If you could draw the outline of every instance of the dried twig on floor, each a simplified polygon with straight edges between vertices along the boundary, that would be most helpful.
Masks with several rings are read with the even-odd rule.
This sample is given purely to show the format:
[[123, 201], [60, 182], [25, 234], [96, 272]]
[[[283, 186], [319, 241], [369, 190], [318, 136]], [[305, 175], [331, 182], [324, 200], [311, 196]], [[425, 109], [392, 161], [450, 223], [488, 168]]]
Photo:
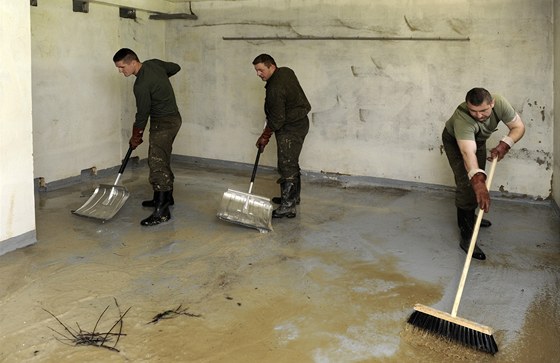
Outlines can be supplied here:
[[182, 304], [175, 309], [173, 310], [167, 310], [154, 316], [153, 318], [148, 324], [152, 323], [154, 324], [163, 319], [170, 319], [175, 317], [179, 315], [184, 315], [192, 317], [201, 317], [201, 315], [199, 314], [195, 314], [187, 312], [188, 308], [180, 309], [182, 308]]
[[[98, 318], [92, 331], [90, 332], [83, 330], [76, 321], [77, 330], [65, 324], [52, 313], [44, 308], [42, 309], [56, 319], [59, 324], [63, 327], [66, 333], [62, 333], [54, 329], [49, 327], [54, 332], [60, 336], [55, 338], [59, 341], [65, 344], [78, 346], [83, 345], [102, 347], [114, 351], [119, 352], [116, 346], [121, 336], [127, 335], [122, 333], [123, 327], [123, 319], [130, 309], [130, 306], [123, 314], [115, 298], [115, 304], [119, 312], [119, 318], [106, 333], [96, 331], [101, 320], [109, 307], [108, 305]], [[118, 333], [113, 332], [113, 329], [118, 325], [119, 329]], [[114, 341], [112, 346], [106, 344]]]

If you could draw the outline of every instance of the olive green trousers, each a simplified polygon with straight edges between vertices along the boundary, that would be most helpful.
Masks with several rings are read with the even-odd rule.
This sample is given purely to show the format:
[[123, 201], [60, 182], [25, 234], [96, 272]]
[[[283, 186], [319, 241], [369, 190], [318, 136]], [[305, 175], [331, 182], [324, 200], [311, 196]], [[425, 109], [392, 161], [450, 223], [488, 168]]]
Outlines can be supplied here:
[[[456, 140], [445, 128], [442, 135], [443, 146], [450, 166], [453, 172], [456, 186], [455, 197], [455, 203], [456, 207], [466, 210], [474, 210], [478, 207], [476, 196], [469, 180], [462, 155]], [[486, 163], [486, 140], [476, 141], [477, 147], [476, 153], [478, 164], [480, 169], [485, 169]]]
[[282, 181], [295, 179], [300, 173], [299, 159], [302, 149], [304, 141], [309, 129], [309, 120], [307, 116], [306, 117], [293, 123], [284, 126], [275, 132], [275, 134], [277, 145], [277, 162], [278, 172], [280, 175], [279, 183], [284, 182]]
[[155, 118], [150, 118], [149, 152], [148, 150], [149, 181], [152, 186], [154, 191], [160, 192], [173, 191], [174, 175], [171, 169], [171, 165], [172, 146], [176, 136], [181, 126], [182, 122], [180, 114], [175, 115]]

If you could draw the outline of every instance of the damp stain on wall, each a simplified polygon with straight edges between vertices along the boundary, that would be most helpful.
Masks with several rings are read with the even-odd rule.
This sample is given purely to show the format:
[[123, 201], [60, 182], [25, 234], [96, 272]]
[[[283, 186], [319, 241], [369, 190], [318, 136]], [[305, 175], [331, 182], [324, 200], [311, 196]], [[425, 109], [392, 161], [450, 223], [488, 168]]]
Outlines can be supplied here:
[[464, 35], [468, 34], [470, 31], [471, 26], [470, 21], [464, 19], [452, 18], [447, 20], [447, 22], [452, 30], [459, 34]]
[[433, 28], [431, 23], [425, 19], [417, 18], [408, 18], [405, 14], [404, 19], [404, 20], [409, 30], [414, 31], [421, 31], [428, 32], [434, 30], [431, 28]]
[[511, 157], [518, 159], [522, 159], [531, 160], [535, 162], [540, 166], [545, 166], [545, 170], [552, 170], [552, 153], [544, 150], [530, 150], [526, 148], [520, 148], [522, 149], [514, 150], [510, 151]]
[[541, 121], [544, 122], [545, 122], [546, 118], [546, 110], [545, 106], [539, 106], [537, 101], [536, 100], [531, 103], [532, 102], [528, 102], [526, 103], [530, 106], [528, 107], [536, 107], [540, 110], [539, 112], [541, 116]]

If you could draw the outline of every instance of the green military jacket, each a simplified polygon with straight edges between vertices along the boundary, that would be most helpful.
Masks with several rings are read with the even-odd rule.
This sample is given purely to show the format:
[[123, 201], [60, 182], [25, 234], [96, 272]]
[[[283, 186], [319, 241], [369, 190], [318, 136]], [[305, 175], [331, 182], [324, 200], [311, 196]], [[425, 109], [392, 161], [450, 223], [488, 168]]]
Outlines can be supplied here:
[[311, 106], [293, 70], [287, 67], [281, 67], [276, 69], [266, 84], [265, 112], [267, 119], [267, 126], [274, 131], [278, 131], [287, 124], [292, 124], [306, 117], [311, 109]]
[[155, 59], [143, 61], [142, 66], [137, 74], [133, 89], [136, 100], [137, 110], [134, 126], [136, 127], [145, 128], [149, 117], [157, 118], [158, 117], [174, 115], [179, 112], [172, 86], [168, 78], [180, 71], [180, 66], [174, 63]]

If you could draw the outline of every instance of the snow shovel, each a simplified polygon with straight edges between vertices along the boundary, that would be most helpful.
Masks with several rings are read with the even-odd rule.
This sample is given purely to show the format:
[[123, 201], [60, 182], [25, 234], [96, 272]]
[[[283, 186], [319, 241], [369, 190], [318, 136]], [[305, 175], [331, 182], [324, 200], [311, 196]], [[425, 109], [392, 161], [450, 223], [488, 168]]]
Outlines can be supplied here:
[[223, 220], [248, 227], [258, 229], [262, 234], [272, 230], [271, 220], [272, 216], [272, 206], [270, 199], [263, 197], [251, 194], [262, 149], [259, 148], [257, 154], [255, 163], [253, 169], [248, 192], [246, 193], [229, 189], [224, 193], [220, 206], [220, 210], [217, 214], [218, 218]]
[[123, 186], [117, 186], [126, 166], [132, 152], [133, 148], [130, 146], [119, 170], [117, 177], [113, 185], [104, 184], [100, 184], [85, 204], [76, 210], [70, 211], [74, 214], [81, 216], [104, 220], [109, 220], [118, 212], [128, 199], [130, 194], [128, 190]]

